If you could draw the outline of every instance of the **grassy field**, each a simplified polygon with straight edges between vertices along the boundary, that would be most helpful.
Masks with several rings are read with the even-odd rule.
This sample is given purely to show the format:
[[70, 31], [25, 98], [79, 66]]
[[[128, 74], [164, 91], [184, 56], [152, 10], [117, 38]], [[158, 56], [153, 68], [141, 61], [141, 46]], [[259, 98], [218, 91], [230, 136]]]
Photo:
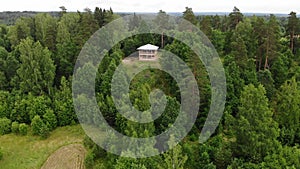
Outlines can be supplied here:
[[160, 68], [161, 67], [159, 62], [158, 60], [152, 61], [141, 61], [136, 59], [132, 60], [126, 59], [122, 61], [123, 65], [126, 69], [126, 73], [131, 76], [131, 75], [135, 74], [135, 71], [144, 68], [148, 69], [148, 68], [152, 67], [156, 68]]
[[82, 143], [84, 137], [84, 133], [80, 125], [76, 125], [74, 126], [69, 126], [58, 128], [52, 132], [48, 139], [43, 140], [38, 137], [29, 135], [27, 136], [19, 136], [14, 134], [10, 134], [2, 136], [0, 136], [0, 147], [3, 151], [3, 158], [0, 162], [0, 169], [40, 169], [49, 156], [61, 147], [71, 144], [78, 143]]

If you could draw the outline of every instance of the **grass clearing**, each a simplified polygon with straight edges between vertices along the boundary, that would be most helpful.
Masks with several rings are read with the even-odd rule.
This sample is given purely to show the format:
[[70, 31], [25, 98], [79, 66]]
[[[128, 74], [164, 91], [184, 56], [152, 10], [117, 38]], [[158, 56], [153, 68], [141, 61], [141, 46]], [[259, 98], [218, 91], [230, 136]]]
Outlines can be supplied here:
[[41, 167], [51, 154], [61, 147], [66, 145], [78, 143], [82, 143], [85, 134], [83, 130], [80, 125], [61, 127], [54, 130], [48, 138], [44, 140], [40, 139], [40, 137], [30, 135], [24, 136], [17, 135], [11, 134], [0, 136], [0, 147], [3, 151], [3, 158], [0, 162], [0, 168], [3, 169], [40, 169]]
[[141, 70], [139, 69], [145, 68], [147, 69], [151, 67], [158, 68], [160, 68], [161, 67], [158, 59], [157, 60], [149, 61], [143, 61], [136, 59], [128, 60], [124, 59], [122, 63], [123, 65], [126, 69], [126, 73], [130, 76], [136, 73], [136, 70]]

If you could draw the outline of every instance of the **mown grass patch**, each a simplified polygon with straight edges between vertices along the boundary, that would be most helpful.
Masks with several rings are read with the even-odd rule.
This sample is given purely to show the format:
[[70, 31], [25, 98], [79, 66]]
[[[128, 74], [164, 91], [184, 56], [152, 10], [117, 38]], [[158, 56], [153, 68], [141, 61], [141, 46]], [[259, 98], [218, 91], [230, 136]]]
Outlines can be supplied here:
[[44, 163], [51, 154], [61, 147], [67, 145], [77, 143], [82, 143], [85, 134], [80, 125], [61, 127], [54, 130], [48, 138], [44, 140], [39, 137], [30, 135], [23, 136], [11, 134], [0, 136], [0, 149], [2, 149], [3, 154], [3, 158], [0, 162], [0, 168], [3, 169], [39, 169]]

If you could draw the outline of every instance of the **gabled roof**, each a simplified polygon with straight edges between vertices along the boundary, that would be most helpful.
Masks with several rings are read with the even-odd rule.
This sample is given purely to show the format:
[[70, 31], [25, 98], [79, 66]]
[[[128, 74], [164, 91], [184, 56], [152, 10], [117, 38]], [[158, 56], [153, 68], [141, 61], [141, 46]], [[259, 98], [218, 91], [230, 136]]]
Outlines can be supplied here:
[[138, 48], [136, 49], [139, 50], [158, 50], [159, 47], [154, 45], [148, 44], [145, 45]]

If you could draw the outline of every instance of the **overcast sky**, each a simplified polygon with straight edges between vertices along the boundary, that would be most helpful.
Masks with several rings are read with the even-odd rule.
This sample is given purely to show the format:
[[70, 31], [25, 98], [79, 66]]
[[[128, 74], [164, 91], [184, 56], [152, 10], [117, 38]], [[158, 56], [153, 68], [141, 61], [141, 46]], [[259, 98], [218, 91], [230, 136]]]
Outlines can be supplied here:
[[104, 8], [112, 7], [113, 10], [117, 12], [157, 12], [161, 9], [167, 12], [183, 12], [186, 6], [193, 8], [193, 12], [231, 12], [234, 6], [236, 6], [243, 12], [271, 13], [282, 13], [287, 14], [291, 11], [296, 11], [294, 12], [300, 13], [300, 0], [1, 0], [0, 11], [58, 11], [60, 6], [65, 6], [69, 11], [73, 11], [82, 10], [87, 7], [93, 10], [96, 6]]

